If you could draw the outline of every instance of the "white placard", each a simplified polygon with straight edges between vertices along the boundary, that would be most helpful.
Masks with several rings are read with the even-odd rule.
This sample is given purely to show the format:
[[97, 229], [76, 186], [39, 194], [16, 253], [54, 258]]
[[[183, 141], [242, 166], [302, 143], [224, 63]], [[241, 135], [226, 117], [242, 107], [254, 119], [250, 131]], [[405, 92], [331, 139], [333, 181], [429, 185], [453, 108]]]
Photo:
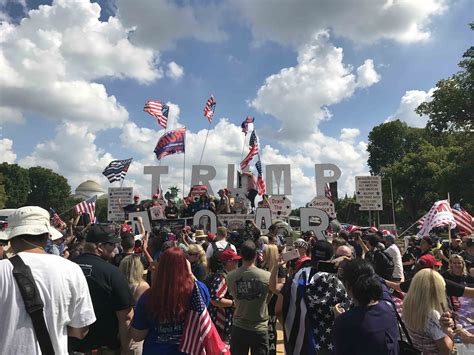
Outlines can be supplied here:
[[381, 176], [355, 176], [356, 194], [356, 201], [360, 206], [359, 210], [372, 211], [383, 210], [382, 191]]
[[164, 213], [164, 209], [162, 205], [157, 205], [149, 208], [150, 214], [152, 220], [158, 220], [165, 219]]
[[[118, 221], [123, 221], [125, 218], [125, 214], [123, 208], [124, 207], [132, 203], [133, 203], [133, 187], [109, 187], [108, 190], [108, 209], [107, 218], [109, 222]], [[121, 206], [119, 203], [119, 198], [121, 201]]]
[[308, 207], [313, 207], [322, 210], [327, 213], [329, 217], [334, 218], [336, 218], [335, 207], [334, 203], [329, 198], [322, 196], [321, 197], [315, 196], [308, 205]]
[[287, 217], [290, 215], [291, 211], [291, 200], [287, 197], [283, 195], [274, 195], [270, 197], [269, 198], [270, 208], [272, 213], [272, 217], [274, 218], [283, 217]]

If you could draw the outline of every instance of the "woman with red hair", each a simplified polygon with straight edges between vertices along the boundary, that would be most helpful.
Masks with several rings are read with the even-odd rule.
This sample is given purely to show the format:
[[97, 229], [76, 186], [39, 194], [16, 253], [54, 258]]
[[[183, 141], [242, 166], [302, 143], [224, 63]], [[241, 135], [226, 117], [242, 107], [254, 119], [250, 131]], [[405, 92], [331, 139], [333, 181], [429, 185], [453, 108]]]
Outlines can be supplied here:
[[140, 341], [144, 339], [143, 355], [152, 354], [183, 354], [178, 349], [185, 321], [189, 308], [191, 295], [196, 282], [206, 304], [209, 305], [209, 292], [204, 284], [195, 280], [185, 254], [179, 247], [173, 247], [162, 253], [154, 276], [151, 288], [142, 295], [135, 306], [135, 314], [132, 322], [131, 335], [134, 341]]

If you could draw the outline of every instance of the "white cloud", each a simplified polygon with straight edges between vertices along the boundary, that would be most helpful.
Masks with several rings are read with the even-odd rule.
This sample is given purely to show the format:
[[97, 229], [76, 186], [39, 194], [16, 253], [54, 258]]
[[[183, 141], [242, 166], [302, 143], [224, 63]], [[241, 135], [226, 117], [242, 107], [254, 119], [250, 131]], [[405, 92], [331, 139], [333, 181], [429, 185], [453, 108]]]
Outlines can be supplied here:
[[166, 71], [166, 75], [172, 79], [175, 80], [177, 80], [183, 77], [184, 73], [184, 71], [183, 67], [174, 62], [171, 62], [167, 64], [168, 70]]
[[322, 32], [313, 37], [311, 41], [301, 47], [298, 52], [297, 63], [294, 67], [284, 68], [278, 73], [268, 77], [258, 91], [256, 98], [251, 102], [251, 106], [264, 113], [272, 115], [281, 122], [280, 138], [286, 140], [297, 140], [306, 139], [318, 126], [321, 121], [331, 118], [327, 107], [340, 102], [344, 99], [350, 97], [358, 87], [367, 87], [378, 81], [380, 77], [375, 71], [371, 60], [367, 60], [358, 70], [358, 76], [354, 75], [350, 66], [344, 65], [343, 61], [343, 50], [332, 45], [329, 41], [329, 36], [327, 32]]
[[364, 88], [369, 87], [376, 83], [380, 81], [381, 76], [375, 71], [374, 64], [372, 59], [366, 59], [363, 65], [362, 65], [357, 68], [357, 87]]
[[127, 27], [134, 28], [131, 38], [136, 43], [143, 44], [161, 50], [173, 48], [176, 41], [180, 39], [189, 38], [205, 42], [211, 42], [220, 41], [226, 38], [226, 35], [220, 30], [219, 26], [222, 18], [221, 7], [210, 4], [205, 6], [201, 5], [192, 6], [187, 3], [183, 4], [179, 4], [166, 0], [143, 0], [139, 1], [121, 0], [117, 0], [116, 4], [118, 9], [117, 15], [121, 22]]
[[340, 137], [339, 138], [344, 141], [353, 142], [356, 137], [359, 136], [360, 132], [360, 130], [356, 128], [343, 128], [341, 131]]
[[401, 121], [406, 122], [410, 127], [424, 128], [428, 120], [427, 116], [421, 116], [415, 113], [415, 109], [423, 102], [430, 100], [434, 91], [433, 87], [427, 92], [420, 90], [410, 90], [405, 92], [401, 99], [399, 107], [393, 115], [389, 116], [385, 122], [392, 121], [398, 119]]
[[9, 108], [11, 107], [0, 107], [0, 123], [22, 123], [26, 122], [20, 110]]
[[382, 0], [348, 0], [344, 1], [314, 0], [279, 1], [277, 7], [273, 1], [233, 0], [233, 4], [238, 8], [251, 27], [253, 34], [257, 41], [269, 40], [285, 44], [299, 45], [309, 40], [314, 33], [326, 29], [330, 29], [338, 36], [342, 36], [363, 44], [369, 43], [382, 39], [395, 40], [401, 42], [415, 42], [427, 40], [430, 36], [429, 24], [432, 17], [443, 13], [447, 7], [447, 0], [420, 0], [414, 1]]
[[13, 144], [12, 140], [5, 138], [1, 139], [0, 140], [0, 163], [6, 162], [9, 163], [14, 163], [16, 159], [17, 155], [13, 152], [12, 148]]
[[94, 82], [97, 79], [106, 77], [135, 79], [141, 83], [150, 83], [163, 76], [162, 69], [154, 67], [158, 62], [157, 53], [151, 49], [134, 45], [129, 40], [130, 31], [124, 27], [117, 18], [111, 17], [106, 21], [100, 21], [100, 5], [84, 0], [55, 0], [52, 5], [42, 5], [36, 10], [29, 11], [28, 16], [17, 25], [5, 23], [0, 27], [0, 71], [2, 75], [0, 81], [0, 105], [25, 112], [30, 111], [55, 121], [88, 122], [92, 130], [121, 126], [128, 118], [128, 112], [117, 101], [115, 97], [108, 94], [104, 85]]

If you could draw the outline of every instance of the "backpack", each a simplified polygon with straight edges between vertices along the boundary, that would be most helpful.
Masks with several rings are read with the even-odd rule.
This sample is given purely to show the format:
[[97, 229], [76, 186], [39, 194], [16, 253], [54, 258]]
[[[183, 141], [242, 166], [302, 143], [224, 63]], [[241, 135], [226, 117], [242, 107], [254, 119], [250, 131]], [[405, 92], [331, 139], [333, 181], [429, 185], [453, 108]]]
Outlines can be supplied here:
[[220, 254], [226, 250], [230, 249], [231, 245], [228, 241], [225, 248], [218, 248], [216, 242], [212, 242], [211, 244], [213, 251], [213, 253], [209, 261], [209, 268], [212, 273], [215, 273], [224, 266], [223, 265], [222, 263], [219, 259]]
[[393, 274], [394, 268], [394, 263], [390, 255], [384, 251], [377, 249], [375, 249], [373, 253], [372, 259], [372, 263], [374, 267], [376, 273], [383, 278], [389, 280], [391, 279]]

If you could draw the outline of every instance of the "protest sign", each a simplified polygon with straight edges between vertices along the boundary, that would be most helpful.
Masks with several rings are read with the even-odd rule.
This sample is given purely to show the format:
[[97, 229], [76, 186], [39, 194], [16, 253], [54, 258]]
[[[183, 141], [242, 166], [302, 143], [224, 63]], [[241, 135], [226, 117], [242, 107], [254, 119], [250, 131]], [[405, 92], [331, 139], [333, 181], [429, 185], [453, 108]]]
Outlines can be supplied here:
[[360, 205], [359, 210], [370, 211], [383, 210], [381, 176], [355, 176], [356, 194], [356, 202]]
[[291, 200], [287, 197], [283, 195], [274, 195], [268, 198], [269, 201], [272, 214], [272, 217], [288, 217], [291, 212]]
[[165, 219], [164, 213], [164, 209], [162, 205], [156, 205], [158, 206], [154, 206], [150, 207], [149, 212], [150, 210], [150, 216], [152, 220], [158, 220]]
[[315, 196], [308, 205], [308, 207], [313, 207], [322, 210], [327, 213], [329, 217], [334, 218], [336, 218], [335, 207], [334, 203], [328, 198], [324, 196]]
[[132, 197], [133, 193], [133, 187], [109, 187], [108, 190], [108, 207], [107, 220], [111, 222], [118, 221], [122, 221], [125, 219], [125, 215], [123, 207], [134, 202]]

